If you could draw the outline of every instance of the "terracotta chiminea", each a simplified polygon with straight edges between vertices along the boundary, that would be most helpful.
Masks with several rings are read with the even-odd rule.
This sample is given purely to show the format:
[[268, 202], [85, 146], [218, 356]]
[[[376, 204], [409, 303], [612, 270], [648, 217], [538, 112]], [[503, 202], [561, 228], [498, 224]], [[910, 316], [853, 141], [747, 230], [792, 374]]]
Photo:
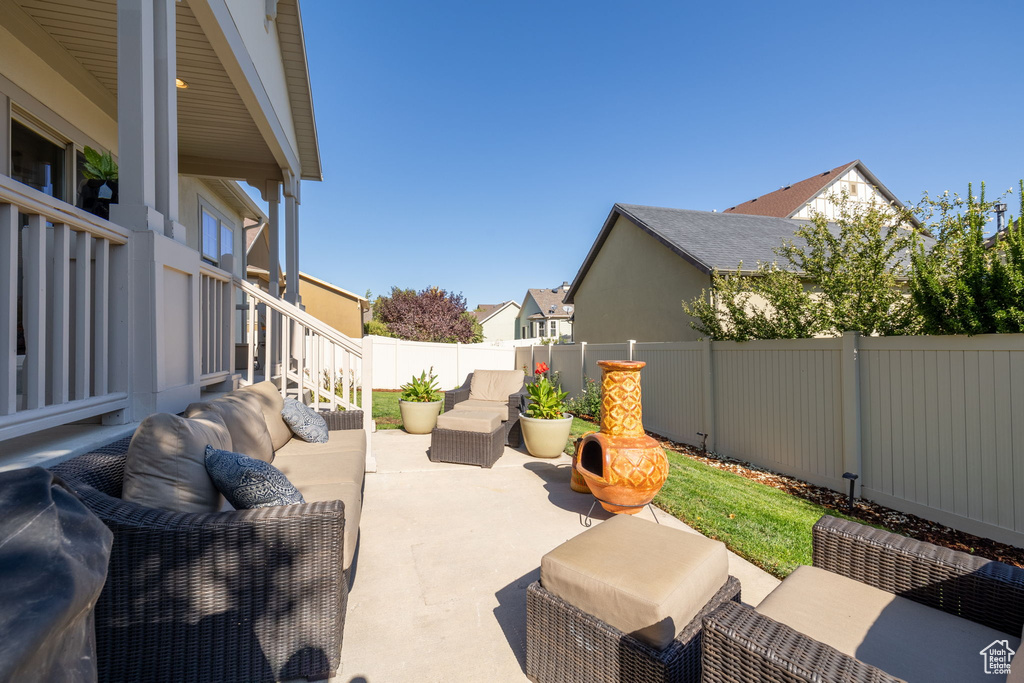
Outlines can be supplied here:
[[665, 482], [668, 472], [668, 464], [664, 451], [654, 439], [645, 434], [642, 422], [640, 371], [647, 363], [638, 361], [599, 361], [602, 372], [601, 432], [587, 434], [578, 444], [575, 471], [585, 480], [591, 491], [605, 510], [615, 513], [635, 514], [652, 501]]

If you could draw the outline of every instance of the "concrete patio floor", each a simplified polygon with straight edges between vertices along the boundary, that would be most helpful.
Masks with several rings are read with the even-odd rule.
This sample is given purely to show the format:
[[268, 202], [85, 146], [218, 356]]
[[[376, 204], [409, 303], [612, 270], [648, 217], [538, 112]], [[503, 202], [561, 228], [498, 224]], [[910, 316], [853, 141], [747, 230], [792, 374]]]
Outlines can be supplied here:
[[[332, 681], [359, 683], [525, 681], [526, 586], [538, 578], [541, 555], [586, 529], [581, 524], [593, 497], [572, 492], [568, 486], [570, 459], [566, 456], [551, 460], [537, 459], [509, 447], [492, 469], [429, 462], [426, 454], [431, 437], [379, 430], [372, 440], [378, 471], [367, 475], [360, 525], [360, 540], [345, 626], [341, 668]], [[730, 552], [730, 573], [741, 580], [744, 602], [755, 605], [778, 584], [778, 580]], [[693, 532], [685, 525], [659, 509], [659, 522]], [[611, 516], [598, 506], [594, 513], [594, 524]], [[650, 509], [638, 513], [650, 520]]]

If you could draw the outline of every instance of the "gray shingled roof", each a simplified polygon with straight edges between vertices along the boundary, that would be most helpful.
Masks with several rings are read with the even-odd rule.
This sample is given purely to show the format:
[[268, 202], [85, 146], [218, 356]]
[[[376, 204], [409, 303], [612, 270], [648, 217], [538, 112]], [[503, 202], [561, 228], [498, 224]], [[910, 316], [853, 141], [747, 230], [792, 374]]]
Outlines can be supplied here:
[[[565, 300], [572, 304], [574, 295], [613, 226], [618, 215], [624, 216], [664, 245], [703, 272], [709, 274], [714, 270], [733, 271], [742, 264], [743, 272], [754, 272], [759, 262], [780, 261], [774, 250], [787, 239], [802, 243], [795, 236], [796, 229], [811, 221], [766, 216], [711, 212], [622, 204], [615, 204], [600, 233], [575, 278]], [[837, 231], [837, 226], [829, 225]]]
[[[541, 317], [546, 318], [569, 318], [572, 312], [566, 312], [563, 308], [563, 302], [565, 293], [560, 285], [559, 287], [539, 289], [532, 288], [528, 289], [528, 293], [533, 297], [541, 311]], [[534, 319], [539, 316], [535, 314], [528, 318]], [[554, 312], [550, 309], [554, 305]]]

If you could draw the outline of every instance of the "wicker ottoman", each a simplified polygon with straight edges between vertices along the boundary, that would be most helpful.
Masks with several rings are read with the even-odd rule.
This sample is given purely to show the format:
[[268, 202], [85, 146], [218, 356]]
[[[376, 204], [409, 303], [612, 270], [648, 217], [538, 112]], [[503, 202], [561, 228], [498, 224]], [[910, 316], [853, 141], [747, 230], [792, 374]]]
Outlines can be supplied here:
[[500, 417], [492, 412], [465, 410], [446, 412], [438, 417], [436, 426], [432, 432], [431, 443], [428, 455], [430, 461], [476, 465], [489, 468], [500, 458], [504, 450], [505, 432]]
[[626, 515], [618, 515], [569, 540], [542, 558], [540, 580], [527, 588], [527, 677], [541, 683], [590, 682], [695, 682], [701, 679], [701, 619], [725, 602], [740, 600], [739, 581], [728, 575], [728, 554], [723, 544], [698, 535]]

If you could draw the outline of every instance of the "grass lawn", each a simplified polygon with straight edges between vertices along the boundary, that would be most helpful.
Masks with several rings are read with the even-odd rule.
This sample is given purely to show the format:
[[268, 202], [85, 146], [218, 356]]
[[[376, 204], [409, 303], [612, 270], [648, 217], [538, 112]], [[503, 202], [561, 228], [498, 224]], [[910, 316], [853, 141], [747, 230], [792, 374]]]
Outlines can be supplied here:
[[[763, 484], [707, 465], [676, 452], [665, 450], [671, 467], [668, 480], [654, 502], [658, 506], [708, 537], [723, 541], [730, 549], [778, 578], [784, 578], [800, 564], [811, 564], [811, 528], [823, 514], [843, 516], [836, 512]], [[597, 431], [598, 425], [577, 418], [573, 420], [572, 435], [565, 451], [571, 454], [576, 437], [588, 431]]]

